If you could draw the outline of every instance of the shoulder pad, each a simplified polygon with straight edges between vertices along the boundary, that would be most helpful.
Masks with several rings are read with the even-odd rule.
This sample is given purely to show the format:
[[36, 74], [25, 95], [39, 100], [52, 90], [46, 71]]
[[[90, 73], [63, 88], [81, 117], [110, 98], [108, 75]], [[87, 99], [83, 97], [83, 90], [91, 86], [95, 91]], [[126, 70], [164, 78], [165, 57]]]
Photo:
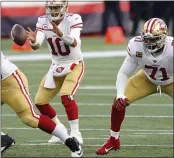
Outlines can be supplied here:
[[51, 30], [52, 29], [52, 25], [50, 23], [48, 17], [47, 19], [47, 15], [43, 15], [45, 16], [40, 16], [38, 19], [37, 23], [36, 24], [36, 28], [38, 28], [40, 30]]
[[74, 14], [68, 13], [67, 16], [66, 15], [68, 22], [69, 20], [70, 25], [70, 29], [75, 28], [82, 28], [83, 26], [83, 24], [81, 16], [78, 14]]

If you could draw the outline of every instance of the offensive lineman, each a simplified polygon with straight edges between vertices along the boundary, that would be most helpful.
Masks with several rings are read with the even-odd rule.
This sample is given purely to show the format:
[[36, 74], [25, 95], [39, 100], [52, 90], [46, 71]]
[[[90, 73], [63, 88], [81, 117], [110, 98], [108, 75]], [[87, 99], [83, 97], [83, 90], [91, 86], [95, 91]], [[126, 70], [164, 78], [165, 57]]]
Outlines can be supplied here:
[[2, 52], [1, 53], [1, 103], [4, 103], [9, 105], [16, 113], [23, 123], [33, 128], [38, 128], [45, 132], [56, 136], [60, 138], [71, 151], [72, 153], [72, 157], [81, 157], [83, 153], [78, 141], [73, 137], [72, 139], [65, 131], [64, 133], [64, 128], [59, 124], [57, 124], [48, 117], [48, 116], [36, 114], [35, 110], [34, 110], [32, 102], [30, 98], [27, 79], [24, 74], [20, 71], [16, 65], [12, 63], [4, 56]]
[[[158, 18], [150, 18], [144, 25], [141, 36], [134, 37], [129, 41], [127, 50], [128, 54], [121, 67], [118, 73], [117, 78], [116, 85], [117, 95], [112, 106], [111, 117], [111, 128], [110, 135], [106, 143], [101, 146], [96, 152], [97, 155], [103, 155], [107, 154], [112, 150], [116, 150], [120, 148], [120, 128], [125, 115], [126, 106], [127, 106], [133, 102], [142, 98], [158, 92], [166, 94], [173, 98], [173, 56], [174, 42], [173, 37], [167, 36], [167, 27], [164, 21]], [[129, 79], [127, 78], [135, 71], [138, 66], [142, 69], [136, 74]]]
[[[34, 50], [38, 49], [42, 44], [44, 40], [46, 40], [51, 54], [52, 59], [52, 63], [48, 72], [44, 77], [41, 83], [35, 98], [35, 102], [36, 106], [42, 114], [46, 115], [58, 124], [61, 124], [56, 115], [55, 111], [49, 103], [58, 93], [60, 94], [62, 103], [64, 106], [69, 122], [71, 130], [70, 135], [76, 137], [80, 144], [83, 144], [83, 140], [79, 128], [78, 111], [78, 107], [73, 97], [75, 94], [84, 75], [84, 64], [82, 55], [81, 50], [81, 45], [80, 32], [82, 29], [83, 23], [80, 15], [67, 13], [68, 7], [68, 2], [64, 0], [65, 1], [51, 0], [46, 1], [46, 15], [39, 17], [36, 26], [36, 31], [34, 32], [28, 27], [29, 31], [27, 33], [31, 46]], [[52, 143], [59, 141], [56, 137], [52, 136], [52, 138], [47, 142]]]

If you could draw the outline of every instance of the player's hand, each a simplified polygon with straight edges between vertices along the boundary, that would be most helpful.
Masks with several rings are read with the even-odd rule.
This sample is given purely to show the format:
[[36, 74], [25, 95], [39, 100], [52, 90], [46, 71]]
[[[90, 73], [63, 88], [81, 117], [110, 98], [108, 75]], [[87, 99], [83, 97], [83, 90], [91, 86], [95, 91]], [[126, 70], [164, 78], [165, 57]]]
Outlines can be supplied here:
[[128, 104], [128, 100], [125, 96], [125, 98], [116, 98], [114, 99], [114, 103], [113, 103], [118, 111], [123, 111], [121, 110], [125, 109]]
[[63, 35], [63, 33], [62, 33], [54, 22], [51, 22], [51, 23], [53, 27], [52, 32], [53, 32], [59, 36], [60, 37], [64, 36]]
[[27, 39], [31, 41], [33, 43], [37, 42], [36, 41], [36, 35], [38, 30], [37, 29], [34, 31], [33, 31], [28, 27], [27, 26], [28, 31], [26, 31], [27, 33]]

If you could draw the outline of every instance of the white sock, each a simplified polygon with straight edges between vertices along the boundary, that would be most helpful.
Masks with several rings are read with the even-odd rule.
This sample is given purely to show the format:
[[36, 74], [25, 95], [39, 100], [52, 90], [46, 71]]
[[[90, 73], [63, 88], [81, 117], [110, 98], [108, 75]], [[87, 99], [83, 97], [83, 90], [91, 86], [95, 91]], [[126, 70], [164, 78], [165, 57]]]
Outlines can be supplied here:
[[7, 135], [5, 133], [1, 132], [1, 135]]
[[57, 124], [61, 124], [60, 120], [58, 119], [57, 115], [53, 118], [51, 119]]
[[79, 132], [79, 120], [77, 119], [75, 120], [69, 121], [70, 126], [71, 130], [72, 131]]
[[64, 142], [66, 142], [64, 141], [70, 137], [67, 133], [67, 132], [64, 131], [66, 130], [64, 126], [61, 125], [63, 124], [59, 124], [57, 125], [56, 126], [53, 132], [52, 131], [52, 135], [53, 135], [59, 138]]
[[111, 136], [116, 138], [117, 140], [119, 138], [120, 134], [120, 132], [115, 132], [111, 130], [110, 133]]

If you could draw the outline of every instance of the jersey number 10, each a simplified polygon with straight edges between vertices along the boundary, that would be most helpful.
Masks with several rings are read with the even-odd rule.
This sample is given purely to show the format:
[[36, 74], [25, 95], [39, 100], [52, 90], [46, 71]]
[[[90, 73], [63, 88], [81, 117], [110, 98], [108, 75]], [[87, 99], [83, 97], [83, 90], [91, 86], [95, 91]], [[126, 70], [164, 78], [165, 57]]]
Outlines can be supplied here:
[[60, 38], [54, 38], [56, 39], [52, 38], [48, 38], [48, 42], [52, 50], [52, 54], [56, 56], [58, 56], [59, 53], [61, 56], [65, 56], [70, 54], [70, 50], [69, 46], [64, 43], [63, 42]]
[[[148, 69], [152, 69], [152, 71], [150, 75], [149, 76], [154, 80], [156, 80], [155, 76], [158, 70], [158, 68], [156, 67], [151, 66], [147, 65], [145, 65], [145, 68]], [[163, 81], [170, 79], [169, 78], [167, 75], [166, 69], [164, 68], [160, 68], [159, 71], [161, 71], [163, 78], [160, 80]]]

